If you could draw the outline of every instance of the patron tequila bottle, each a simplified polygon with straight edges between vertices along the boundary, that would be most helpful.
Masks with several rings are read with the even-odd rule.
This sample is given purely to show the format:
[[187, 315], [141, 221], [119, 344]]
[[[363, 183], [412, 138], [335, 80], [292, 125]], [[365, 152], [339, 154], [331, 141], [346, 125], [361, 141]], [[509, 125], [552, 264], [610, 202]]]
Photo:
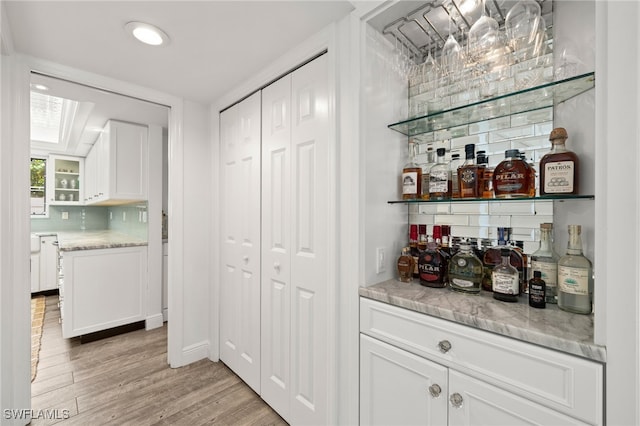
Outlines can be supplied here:
[[552, 148], [550, 152], [544, 155], [540, 161], [540, 183], [539, 187], [540, 195], [572, 194], [577, 195], [579, 192], [578, 178], [579, 174], [579, 159], [575, 153], [566, 149], [565, 142], [568, 137], [567, 131], [563, 128], [555, 128], [550, 135], [550, 140], [552, 143]]
[[558, 260], [558, 306], [565, 311], [582, 314], [588, 314], [592, 312], [593, 277], [591, 261], [584, 256], [582, 251], [581, 230], [581, 225], [568, 225], [569, 237], [567, 253]]

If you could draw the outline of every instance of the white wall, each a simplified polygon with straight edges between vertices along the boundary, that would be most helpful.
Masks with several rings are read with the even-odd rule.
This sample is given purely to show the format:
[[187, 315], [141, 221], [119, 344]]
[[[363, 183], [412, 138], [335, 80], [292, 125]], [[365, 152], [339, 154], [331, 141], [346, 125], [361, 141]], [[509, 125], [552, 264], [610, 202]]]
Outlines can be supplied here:
[[[192, 362], [209, 356], [210, 292], [212, 279], [211, 258], [211, 220], [212, 216], [211, 203], [212, 198], [211, 187], [213, 168], [211, 162], [211, 127], [208, 107], [193, 102], [185, 101], [183, 134], [184, 146], [184, 185], [183, 189], [184, 215], [183, 226], [184, 250], [182, 254], [184, 263], [183, 290], [183, 341], [184, 363]], [[169, 257], [176, 253], [172, 249], [173, 237], [178, 230], [170, 229], [170, 233]], [[171, 324], [174, 315], [170, 308]]]

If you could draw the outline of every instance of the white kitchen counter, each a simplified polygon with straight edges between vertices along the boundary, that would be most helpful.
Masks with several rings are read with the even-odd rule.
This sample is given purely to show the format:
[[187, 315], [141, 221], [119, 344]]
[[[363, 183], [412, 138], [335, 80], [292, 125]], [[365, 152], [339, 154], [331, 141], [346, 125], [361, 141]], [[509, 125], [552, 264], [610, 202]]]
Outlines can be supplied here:
[[59, 248], [62, 251], [86, 250], [140, 246], [148, 246], [147, 240], [131, 236], [123, 233], [110, 230], [98, 230], [100, 231], [57, 232]]
[[430, 288], [414, 283], [404, 283], [393, 279], [368, 287], [360, 287], [359, 292], [360, 296], [365, 297], [451, 321], [575, 355], [602, 362], [606, 362], [606, 347], [593, 344], [593, 315], [582, 315], [569, 313], [561, 310], [555, 305], [547, 304], [547, 309], [536, 309], [529, 306], [527, 297], [522, 295], [518, 303], [508, 303], [495, 300], [490, 292], [483, 291], [478, 295], [468, 295], [452, 291], [448, 288]]

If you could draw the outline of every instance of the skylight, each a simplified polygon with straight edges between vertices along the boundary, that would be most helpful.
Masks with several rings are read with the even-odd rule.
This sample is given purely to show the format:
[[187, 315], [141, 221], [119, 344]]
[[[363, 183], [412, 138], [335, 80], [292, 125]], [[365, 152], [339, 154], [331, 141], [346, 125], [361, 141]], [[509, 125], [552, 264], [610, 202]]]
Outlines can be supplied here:
[[60, 131], [62, 119], [63, 105], [64, 99], [37, 92], [31, 91], [31, 140], [33, 141], [57, 144], [60, 142]]

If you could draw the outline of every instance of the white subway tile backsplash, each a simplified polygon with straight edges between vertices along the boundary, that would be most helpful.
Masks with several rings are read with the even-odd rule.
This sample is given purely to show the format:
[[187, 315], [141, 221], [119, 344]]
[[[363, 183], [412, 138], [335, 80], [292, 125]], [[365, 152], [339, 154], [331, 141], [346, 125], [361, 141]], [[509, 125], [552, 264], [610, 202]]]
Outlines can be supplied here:
[[429, 225], [434, 223], [434, 215], [429, 215], [415, 214], [413, 215], [409, 215], [409, 223], [414, 224], [425, 224]]
[[451, 226], [451, 234], [454, 236], [458, 236], [472, 238], [489, 238], [489, 228], [485, 227], [463, 226]]
[[516, 138], [528, 137], [534, 135], [534, 125], [526, 125], [513, 128], [503, 129], [493, 131], [489, 133], [489, 137], [490, 143], [513, 139]]
[[519, 215], [511, 217], [511, 227], [528, 228], [538, 228], [541, 223], [553, 223], [553, 216], [549, 216], [536, 214], [537, 215]]
[[510, 120], [508, 116], [507, 117], [503, 117], [479, 122], [469, 125], [469, 134], [472, 135], [480, 133], [485, 133], [490, 131], [509, 128], [510, 126]]
[[511, 216], [483, 215], [469, 215], [469, 225], [473, 226], [486, 227], [511, 227]]
[[500, 215], [509, 214], [514, 215], [531, 214], [531, 215], [535, 214], [535, 203], [532, 201], [506, 201], [504, 202], [492, 202], [490, 205], [490, 214], [495, 215]]
[[[536, 135], [545, 136], [548, 140], [548, 137], [553, 129], [553, 123], [552, 118], [548, 121], [543, 123], [539, 123], [535, 125], [535, 133]], [[550, 142], [546, 143], [550, 146]]]
[[532, 111], [516, 114], [511, 117], [511, 126], [513, 127], [520, 126], [526, 124], [536, 124], [536, 130], [538, 125], [535, 123], [548, 122], [552, 122], [553, 118], [553, 107], [549, 107], [539, 110]]
[[430, 215], [439, 214], [450, 214], [450, 203], [427, 203], [420, 205], [420, 211], [419, 209], [420, 214], [432, 214]]
[[435, 224], [456, 225], [464, 226], [468, 225], [469, 219], [467, 215], [451, 215], [439, 214], [434, 217]]
[[535, 201], [535, 211], [537, 215], [544, 215], [553, 217], [554, 211], [554, 206], [553, 201]]
[[456, 202], [451, 204], [451, 214], [474, 214], [478, 215], [483, 214], [488, 214], [489, 210], [489, 202]]
[[532, 228], [527, 228], [511, 227], [511, 239], [517, 241], [534, 241], [535, 234], [535, 230]]

